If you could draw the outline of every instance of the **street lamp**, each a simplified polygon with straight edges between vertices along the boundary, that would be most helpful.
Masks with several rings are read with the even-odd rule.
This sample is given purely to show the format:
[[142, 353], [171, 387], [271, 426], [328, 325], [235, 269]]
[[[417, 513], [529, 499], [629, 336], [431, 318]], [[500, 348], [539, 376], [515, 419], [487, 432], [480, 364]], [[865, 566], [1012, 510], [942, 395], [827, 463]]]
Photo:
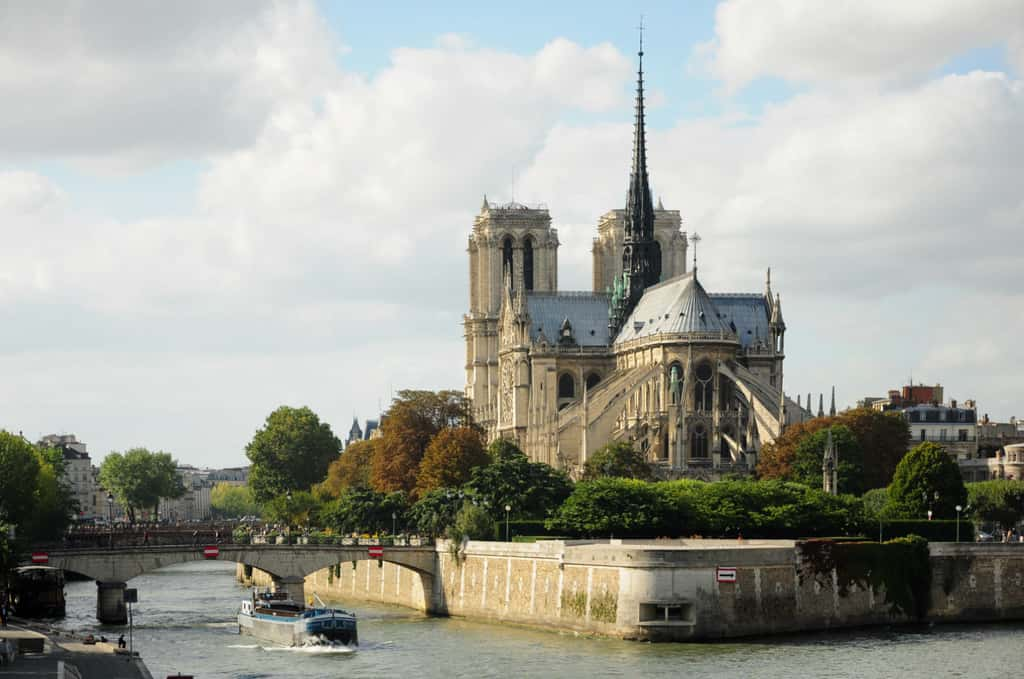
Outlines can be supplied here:
[[113, 547], [113, 527], [112, 510], [114, 499], [112, 493], [108, 492], [107, 498], [108, 510], [109, 536], [109, 545], [112, 550]]
[[509, 524], [510, 516], [510, 512], [511, 508], [510, 504], [506, 504], [504, 508], [506, 513], [506, 542], [510, 542], [510, 522]]
[[396, 535], [396, 526], [397, 514], [394, 510], [391, 515], [392, 520], [393, 524], [392, 536]]
[[959, 530], [960, 514], [962, 510], [962, 506], [958, 504], [955, 508], [957, 514], [956, 523], [956, 542], [959, 542], [960, 532]]

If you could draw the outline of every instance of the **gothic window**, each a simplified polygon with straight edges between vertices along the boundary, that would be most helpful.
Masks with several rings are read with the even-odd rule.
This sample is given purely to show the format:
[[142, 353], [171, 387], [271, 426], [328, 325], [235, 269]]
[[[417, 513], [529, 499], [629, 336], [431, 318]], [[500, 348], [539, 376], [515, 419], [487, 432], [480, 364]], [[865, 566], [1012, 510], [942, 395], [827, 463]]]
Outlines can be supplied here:
[[568, 373], [564, 373], [559, 377], [558, 384], [558, 390], [559, 408], [562, 408], [575, 398], [575, 381], [572, 375]]
[[590, 373], [586, 378], [585, 382], [587, 390], [590, 391], [599, 384], [601, 380], [601, 376], [596, 373]]
[[708, 458], [708, 439], [707, 432], [703, 424], [699, 424], [695, 426], [691, 435], [691, 458]]
[[502, 260], [503, 268], [502, 270], [503, 280], [505, 276], [511, 275], [513, 282], [515, 278], [513, 264], [513, 242], [511, 236], [506, 236], [503, 241], [502, 246]]
[[694, 386], [694, 406], [697, 411], [709, 411], [713, 409], [712, 396], [712, 383], [713, 371], [710, 363], [705, 361], [698, 365], [695, 372], [696, 382]]
[[534, 265], [533, 240], [530, 236], [524, 239], [523, 250], [523, 273], [525, 290], [530, 291], [534, 290]]

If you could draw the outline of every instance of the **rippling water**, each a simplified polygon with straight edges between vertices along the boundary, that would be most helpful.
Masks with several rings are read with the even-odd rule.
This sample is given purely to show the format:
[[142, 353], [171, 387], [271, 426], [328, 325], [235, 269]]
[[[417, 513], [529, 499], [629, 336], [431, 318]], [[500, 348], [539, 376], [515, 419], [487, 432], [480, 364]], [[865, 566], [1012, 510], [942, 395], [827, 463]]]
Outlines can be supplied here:
[[[358, 613], [361, 644], [356, 651], [333, 649], [283, 649], [238, 634], [234, 621], [239, 603], [248, 592], [234, 580], [234, 566], [217, 561], [172, 566], [134, 579], [129, 585], [138, 589], [140, 602], [135, 607], [135, 644], [156, 679], [178, 671], [198, 677], [265, 678], [399, 677], [411, 679], [422, 677], [674, 677], [772, 678], [819, 677], [847, 678], [882, 677], [930, 678], [937, 677], [1001, 678], [1021, 675], [1023, 625], [953, 626], [771, 638], [741, 643], [691, 644], [649, 644], [601, 639], [423, 616], [401, 608], [360, 603], [344, 606]], [[98, 631], [115, 640], [119, 629], [99, 626], [95, 620], [95, 584], [88, 581], [67, 584], [68, 617], [60, 625], [67, 628]]]

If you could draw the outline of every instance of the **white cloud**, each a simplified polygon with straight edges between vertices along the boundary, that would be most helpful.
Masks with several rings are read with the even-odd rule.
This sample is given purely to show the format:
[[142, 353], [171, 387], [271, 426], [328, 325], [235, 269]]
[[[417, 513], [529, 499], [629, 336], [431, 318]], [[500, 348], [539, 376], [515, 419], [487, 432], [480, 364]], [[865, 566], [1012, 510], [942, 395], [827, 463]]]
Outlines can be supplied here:
[[892, 82], [927, 74], [953, 57], [971, 48], [996, 46], [1013, 40], [1017, 46], [1024, 35], [1024, 4], [1016, 0], [981, 0], [967, 3], [960, 0], [862, 0], [855, 2], [822, 2], [818, 0], [726, 0], [718, 5], [714, 39], [698, 48], [698, 56], [706, 60], [712, 72], [734, 90], [761, 76], [774, 76], [793, 82], [826, 85], [838, 82]]

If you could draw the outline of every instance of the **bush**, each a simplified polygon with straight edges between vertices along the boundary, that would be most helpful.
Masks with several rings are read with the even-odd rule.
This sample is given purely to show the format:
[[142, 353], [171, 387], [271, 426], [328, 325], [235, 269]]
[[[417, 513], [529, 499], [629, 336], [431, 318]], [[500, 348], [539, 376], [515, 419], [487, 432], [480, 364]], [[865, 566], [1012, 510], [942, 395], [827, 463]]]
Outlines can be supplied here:
[[454, 524], [449, 530], [450, 537], [457, 545], [462, 539], [487, 540], [494, 536], [495, 522], [487, 510], [482, 507], [466, 502], [457, 515]]
[[[545, 521], [539, 520], [511, 520], [508, 525], [510, 537], [514, 538], [520, 536], [551, 536], [562, 535], [562, 532], [548, 528]], [[504, 520], [495, 522], [494, 539], [497, 541], [504, 541], [506, 533], [506, 524]]]
[[[953, 520], [929, 520], [899, 519], [901, 520], [883, 521], [882, 526], [883, 539], [887, 540], [914, 535], [920, 536], [931, 542], [952, 542], [956, 540], [957, 521]], [[959, 525], [960, 542], [972, 542], [974, 538], [974, 527], [969, 520], [960, 519]]]

